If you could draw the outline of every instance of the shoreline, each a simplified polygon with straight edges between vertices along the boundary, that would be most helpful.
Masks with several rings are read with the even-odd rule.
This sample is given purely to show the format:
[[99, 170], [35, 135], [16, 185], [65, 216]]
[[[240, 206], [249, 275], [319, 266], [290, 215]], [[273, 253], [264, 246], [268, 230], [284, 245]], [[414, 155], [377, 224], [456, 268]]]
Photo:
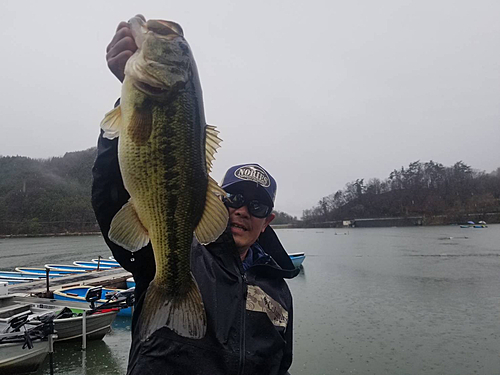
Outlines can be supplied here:
[[61, 233], [54, 233], [32, 234], [20, 234], [4, 235], [0, 235], [0, 239], [13, 238], [29, 238], [45, 237], [49, 237], [82, 236], [86, 236], [101, 235], [101, 232], [76, 232], [72, 233], [66, 232], [68, 233], [65, 232]]
[[[282, 224], [270, 225], [274, 229], [304, 229], [321, 228], [325, 229], [330, 228], [335, 228], [340, 229], [344, 228], [349, 229], [362, 228], [366, 226], [345, 226], [339, 225], [339, 222], [320, 222], [322, 223], [299, 224]], [[64, 232], [62, 233], [27, 234], [0, 235], [0, 239], [25, 238], [56, 237], [90, 236], [102, 235], [101, 232]], [[418, 225], [395, 225], [397, 227], [409, 227], [416, 226], [425, 227], [448, 226], [457, 226], [461, 224], [457, 223], [446, 223], [429, 221]], [[387, 227], [394, 227], [394, 225], [376, 225], [371, 227], [376, 227], [380, 228]], [[487, 223], [487, 224], [498, 224], [498, 221], [494, 220]]]

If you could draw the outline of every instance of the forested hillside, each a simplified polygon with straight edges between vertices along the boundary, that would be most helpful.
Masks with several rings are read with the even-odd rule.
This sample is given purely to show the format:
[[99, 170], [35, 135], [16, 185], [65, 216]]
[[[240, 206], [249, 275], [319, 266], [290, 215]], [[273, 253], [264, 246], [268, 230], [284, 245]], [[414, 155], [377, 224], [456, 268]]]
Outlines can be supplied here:
[[[0, 157], [0, 235], [18, 235], [27, 234], [31, 235], [61, 233], [82, 233], [99, 231], [91, 205], [91, 184], [92, 178], [91, 171], [96, 155], [96, 147], [83, 151], [67, 153], [62, 157], [56, 157], [48, 159], [33, 159], [25, 157]], [[298, 220], [283, 212], [276, 211], [277, 216], [276, 223], [283, 224], [295, 222]]]
[[348, 220], [358, 218], [370, 218], [416, 216], [446, 216], [442, 223], [466, 221], [469, 214], [500, 213], [500, 168], [490, 173], [475, 170], [470, 166], [460, 161], [449, 167], [431, 160], [424, 163], [417, 161], [412, 163], [406, 168], [394, 169], [384, 181], [374, 177], [367, 181], [361, 179], [348, 183], [345, 188], [321, 199], [316, 206], [303, 212], [303, 220], [306, 224], [340, 220]]
[[67, 153], [62, 157], [56, 157], [48, 159], [34, 159], [16, 156], [10, 157], [0, 157], [0, 234], [30, 234], [97, 231], [95, 218], [90, 204], [91, 178], [91, 170], [96, 154], [96, 147], [83, 151]]
[[277, 210], [273, 210], [274, 214], [276, 215], [272, 223], [274, 225], [293, 224], [297, 224], [300, 222], [297, 218], [290, 215], [284, 212], [279, 211]]
[[[475, 170], [461, 161], [448, 168], [434, 161], [424, 162], [416, 161], [407, 167], [395, 170], [384, 180], [373, 178], [367, 181], [360, 179], [346, 184], [345, 188], [321, 199], [315, 207], [304, 211], [302, 219], [304, 225], [332, 221], [379, 217], [424, 216], [444, 216], [449, 220], [457, 222], [466, 220], [468, 214], [499, 213], [495, 217], [500, 218], [500, 168], [490, 173]], [[63, 156], [46, 159], [33, 159], [25, 157], [0, 157], [0, 235], [94, 232], [98, 230], [90, 201], [91, 187], [91, 170], [96, 154], [95, 147], [84, 151], [67, 153]], [[290, 224], [301, 225], [297, 218], [276, 210], [275, 224]]]

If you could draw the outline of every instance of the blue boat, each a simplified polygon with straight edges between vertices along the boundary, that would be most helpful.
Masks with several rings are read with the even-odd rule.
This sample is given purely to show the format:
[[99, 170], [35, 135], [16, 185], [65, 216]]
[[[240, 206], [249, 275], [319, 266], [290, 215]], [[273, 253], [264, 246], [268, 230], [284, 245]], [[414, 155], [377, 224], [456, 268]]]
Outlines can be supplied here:
[[301, 253], [295, 253], [289, 254], [289, 256], [295, 268], [299, 268], [302, 264], [305, 258], [305, 253], [303, 252], [299, 252]]
[[114, 267], [115, 266], [107, 265], [102, 263], [98, 265], [98, 263], [95, 263], [91, 261], [74, 261], [73, 264], [80, 267], [89, 268], [95, 270], [96, 270], [99, 265], [99, 269], [110, 269]]
[[486, 228], [488, 227], [485, 221], [479, 221], [478, 224], [474, 225], [474, 228]]
[[[46, 272], [45, 268], [25, 267], [16, 267], [15, 270], [23, 274], [29, 275], [29, 276], [33, 277], [35, 276], [40, 277], [44, 277], [46, 276]], [[50, 270], [49, 277], [58, 277], [71, 274], [71, 272], [69, 271], [56, 271]]]
[[94, 263], [98, 263], [98, 260], [100, 263], [101, 264], [108, 265], [114, 267], [121, 267], [119, 263], [115, 261], [110, 260], [102, 259], [99, 261], [98, 259], [92, 259], [93, 264]]
[[[85, 296], [89, 288], [94, 288], [91, 286], [79, 286], [75, 287], [72, 287], [60, 289], [53, 292], [54, 299], [59, 300], [71, 301], [76, 302], [82, 302], [86, 303]], [[102, 288], [102, 292], [101, 297], [102, 298], [95, 302], [97, 306], [102, 304], [108, 301], [106, 298], [107, 295], [112, 294], [123, 291], [119, 289], [114, 289]], [[117, 316], [132, 317], [132, 308], [128, 307], [120, 310]]]
[[29, 279], [18, 278], [14, 278], [2, 277], [1, 279], [0, 277], [0, 282], [5, 282], [12, 285], [15, 284], [25, 283], [29, 283], [33, 281]]
[[134, 278], [132, 277], [126, 279], [126, 284], [128, 289], [133, 288], [135, 288], [136, 284]]
[[467, 224], [464, 224], [460, 225], [460, 228], [486, 228], [488, 227], [485, 221], [479, 221], [477, 224], [472, 221], [468, 221]]
[[42, 279], [36, 276], [32, 275], [26, 275], [19, 272], [7, 271], [0, 271], [0, 281], [8, 282], [10, 284], [14, 284], [25, 283], [42, 280]]
[[64, 271], [74, 273], [84, 273], [93, 270], [95, 270], [95, 267], [85, 267], [73, 265], [53, 264], [46, 264], [45, 267], [55, 271]]
[[7, 278], [22, 279], [34, 281], [39, 279], [41, 278], [35, 275], [30, 275], [24, 274], [20, 272], [8, 271], [0, 271], [0, 278]]

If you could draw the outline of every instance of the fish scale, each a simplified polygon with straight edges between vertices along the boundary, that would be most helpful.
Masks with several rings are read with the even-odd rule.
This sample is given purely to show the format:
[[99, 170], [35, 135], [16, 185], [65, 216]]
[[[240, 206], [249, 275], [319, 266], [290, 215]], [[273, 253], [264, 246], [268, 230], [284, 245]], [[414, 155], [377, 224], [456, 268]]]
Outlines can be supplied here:
[[[182, 185], [188, 186], [193, 183], [187, 173], [181, 173], [187, 170], [178, 167], [184, 165], [192, 165], [191, 158], [192, 153], [183, 152], [184, 149], [193, 148], [187, 145], [195, 135], [187, 134], [185, 129], [181, 129], [183, 123], [189, 123], [189, 119], [180, 119], [178, 115], [168, 119], [161, 115], [163, 111], [162, 106], [155, 106], [153, 110], [153, 132], [147, 146], [141, 147], [136, 150], [129, 146], [132, 152], [142, 154], [141, 148], [147, 153], [151, 150], [158, 150], [158, 155], [148, 156], [139, 159], [148, 159], [159, 160], [163, 157], [163, 173], [150, 173], [143, 165], [139, 166], [144, 172], [144, 176], [138, 178], [144, 183], [137, 188], [155, 192], [155, 198], [152, 202], [153, 207], [148, 207], [147, 213], [156, 213], [155, 219], [149, 216], [144, 217], [144, 222], [153, 222], [158, 224], [151, 228], [150, 233], [153, 249], [164, 249], [167, 253], [165, 257], [156, 256], [157, 259], [165, 259], [164, 263], [157, 263], [156, 273], [159, 282], [164, 282], [172, 288], [177, 288], [186, 282], [178, 275], [189, 276], [185, 269], [189, 264], [189, 250], [174, 252], [170, 249], [190, 249], [192, 233], [201, 216], [203, 208], [203, 204], [198, 204], [199, 210], [192, 210], [193, 203], [189, 202], [188, 197], [204, 197], [206, 192], [197, 184], [199, 191], [194, 194], [179, 196], [178, 192]], [[172, 226], [181, 226], [179, 231], [172, 230], [167, 224], [162, 222], [160, 213], [165, 210], [170, 214], [164, 219]], [[167, 127], [160, 123], [162, 120], [180, 125]], [[182, 240], [177, 238], [177, 233], [186, 233]], [[156, 176], [156, 180], [147, 183], [149, 176]], [[175, 210], [178, 205], [186, 209]], [[193, 213], [190, 218], [184, 214], [188, 213]], [[163, 234], [171, 234], [171, 239]], [[168, 279], [176, 281], [168, 284]], [[177, 252], [186, 256], [177, 256]], [[169, 134], [165, 134], [166, 129], [169, 129]], [[204, 166], [198, 162], [200, 169]], [[199, 218], [193, 219], [192, 215]], [[177, 269], [183, 269], [183, 273]], [[187, 112], [183, 111], [180, 115]]]

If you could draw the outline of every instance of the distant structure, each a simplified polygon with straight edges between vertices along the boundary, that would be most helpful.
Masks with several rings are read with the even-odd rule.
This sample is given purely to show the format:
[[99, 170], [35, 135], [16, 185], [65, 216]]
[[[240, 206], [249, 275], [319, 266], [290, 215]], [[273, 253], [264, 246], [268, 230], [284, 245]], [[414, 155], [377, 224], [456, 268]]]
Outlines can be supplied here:
[[[423, 225], [423, 216], [415, 216], [413, 217], [402, 217], [380, 218], [373, 218], [359, 219], [355, 219], [349, 222], [353, 223], [349, 226], [356, 227], [390, 227], [394, 226], [398, 227], [407, 226], [419, 226]], [[344, 221], [345, 223], [349, 221]]]
[[342, 224], [344, 228], [345, 227], [354, 227], [354, 220], [344, 220]]

